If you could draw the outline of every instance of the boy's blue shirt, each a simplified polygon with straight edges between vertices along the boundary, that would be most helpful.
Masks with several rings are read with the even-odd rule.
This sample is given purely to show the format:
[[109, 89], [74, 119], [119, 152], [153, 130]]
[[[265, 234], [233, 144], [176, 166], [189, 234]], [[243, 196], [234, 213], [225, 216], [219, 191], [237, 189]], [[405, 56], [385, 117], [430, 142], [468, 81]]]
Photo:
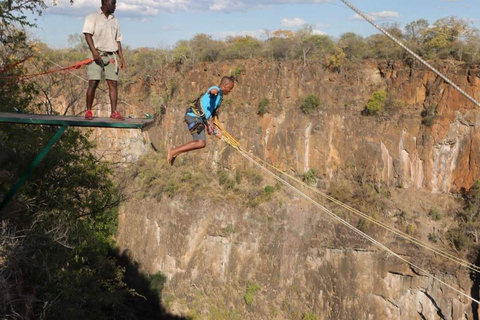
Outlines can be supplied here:
[[[207, 119], [211, 118], [211, 117], [215, 110], [217, 110], [220, 106], [222, 102], [223, 98], [223, 94], [222, 94], [219, 86], [211, 86], [207, 91], [200, 99], [201, 105], [205, 114], [205, 118]], [[209, 93], [212, 89], [216, 89], [218, 90], [218, 94], [217, 95], [213, 95]], [[192, 112], [187, 112], [188, 115], [196, 117], [196, 115]]]

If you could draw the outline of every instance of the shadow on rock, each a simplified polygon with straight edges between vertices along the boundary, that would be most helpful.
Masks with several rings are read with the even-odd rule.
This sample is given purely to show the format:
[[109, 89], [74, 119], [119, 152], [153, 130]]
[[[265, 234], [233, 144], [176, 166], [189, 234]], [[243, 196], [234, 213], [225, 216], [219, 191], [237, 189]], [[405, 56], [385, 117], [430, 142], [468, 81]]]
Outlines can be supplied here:
[[125, 281], [129, 287], [135, 290], [140, 296], [133, 297], [129, 303], [135, 310], [136, 315], [141, 319], [150, 320], [158, 319], [189, 320], [189, 318], [176, 315], [169, 314], [162, 304], [162, 290], [167, 278], [160, 273], [150, 276], [140, 272], [138, 263], [131, 259], [127, 251], [118, 256], [118, 261], [125, 269]]
[[[480, 298], [480, 274], [474, 271], [470, 271], [470, 277], [473, 283], [472, 285], [470, 294], [472, 298], [478, 301]], [[478, 310], [479, 306], [477, 302], [473, 301], [472, 300], [471, 306], [472, 308], [473, 320], [479, 320], [479, 315]], [[475, 264], [475, 266], [480, 267], [480, 252], [479, 252], [476, 259]]]

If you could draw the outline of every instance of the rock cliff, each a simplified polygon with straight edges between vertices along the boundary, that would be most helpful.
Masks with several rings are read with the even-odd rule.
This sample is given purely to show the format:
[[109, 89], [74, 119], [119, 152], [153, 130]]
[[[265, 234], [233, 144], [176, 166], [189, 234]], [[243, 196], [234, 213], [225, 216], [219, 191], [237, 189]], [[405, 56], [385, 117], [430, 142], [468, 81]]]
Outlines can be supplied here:
[[[343, 68], [340, 72], [332, 72], [319, 65], [305, 66], [295, 62], [270, 62], [253, 60], [219, 64], [201, 63], [192, 67], [179, 66], [160, 69], [155, 77], [138, 80], [127, 88], [126, 96], [139, 97], [146, 107], [132, 112], [157, 113], [157, 126], [149, 131], [148, 138], [132, 137], [128, 140], [162, 149], [169, 145], [179, 145], [191, 139], [183, 122], [183, 115], [189, 101], [211, 85], [219, 83], [221, 76], [241, 71], [235, 90], [225, 98], [220, 117], [224, 127], [241, 142], [243, 148], [290, 173], [301, 174], [312, 168], [317, 169], [320, 187], [328, 187], [331, 182], [340, 179], [367, 179], [388, 186], [440, 198], [447, 193], [469, 188], [480, 176], [480, 133], [476, 129], [480, 123], [479, 109], [432, 73], [417, 66], [383, 62], [372, 62]], [[217, 202], [178, 195], [158, 201], [152, 198], [130, 199], [121, 210], [118, 240], [121, 247], [149, 273], [164, 272], [169, 280], [164, 299], [169, 299], [171, 310], [204, 318], [259, 319], [305, 319], [311, 314], [320, 319], [468, 319], [479, 317], [476, 308], [470, 301], [379, 250], [331, 221], [297, 198], [287, 194], [286, 201], [274, 201], [256, 208], [246, 208], [232, 201]], [[231, 170], [249, 167], [244, 159], [220, 142], [210, 138], [205, 149], [181, 157], [205, 168]], [[480, 68], [444, 66], [441, 70], [478, 100], [480, 96]], [[431, 268], [435, 276], [468, 294], [479, 294], [467, 271], [446, 265], [449, 267]], [[378, 117], [362, 116], [362, 111], [372, 94], [383, 89], [395, 103], [395, 107]], [[378, 236], [397, 252], [406, 257], [429, 261], [436, 259], [428, 255], [415, 256], [413, 247], [398, 243], [380, 232]], [[310, 94], [318, 95], [322, 103], [315, 114], [306, 116], [299, 109], [300, 101]], [[259, 101], [265, 98], [270, 100], [270, 112], [262, 116], [257, 114]], [[435, 109], [433, 125], [424, 125], [422, 111]], [[115, 149], [114, 145], [100, 146], [105, 149]]]

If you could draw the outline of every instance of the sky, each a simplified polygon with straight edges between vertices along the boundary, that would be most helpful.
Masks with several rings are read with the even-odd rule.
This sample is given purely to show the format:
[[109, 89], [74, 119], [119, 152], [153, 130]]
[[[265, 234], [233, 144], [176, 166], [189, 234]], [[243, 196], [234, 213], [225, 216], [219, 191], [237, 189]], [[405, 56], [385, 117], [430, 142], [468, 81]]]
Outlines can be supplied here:
[[[250, 35], [264, 40], [268, 32], [280, 29], [296, 31], [306, 24], [311, 25], [315, 33], [337, 37], [346, 32], [355, 32], [365, 37], [378, 32], [373, 26], [358, 16], [340, 0], [117, 0], [117, 8], [115, 14], [120, 23], [123, 38], [122, 45], [132, 48], [146, 47], [157, 48], [171, 48], [180, 40], [188, 40], [200, 33], [208, 34], [214, 39], [224, 39], [229, 36]], [[480, 29], [480, 0], [348, 0], [355, 6], [381, 25], [385, 23], [398, 23], [402, 28], [408, 23], [423, 18], [433, 24], [437, 19], [452, 16], [470, 21], [476, 28]], [[56, 0], [56, 6], [49, 0], [45, 0], [48, 8], [36, 21], [37, 28], [30, 31], [30, 35], [54, 48], [65, 48], [69, 46], [68, 39], [71, 34], [81, 34], [85, 16], [92, 11], [98, 10], [101, 5], [101, 0], [74, 0], [74, 4], [70, 5], [70, 0]]]

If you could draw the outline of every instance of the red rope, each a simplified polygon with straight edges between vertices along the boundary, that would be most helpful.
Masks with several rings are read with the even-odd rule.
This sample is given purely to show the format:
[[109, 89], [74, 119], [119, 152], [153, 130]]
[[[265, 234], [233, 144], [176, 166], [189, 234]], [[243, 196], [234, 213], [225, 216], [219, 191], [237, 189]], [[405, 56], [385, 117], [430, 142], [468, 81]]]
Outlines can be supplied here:
[[[81, 68], [81, 67], [90, 63], [94, 60], [90, 58], [76, 63], [70, 66], [62, 68], [51, 70], [45, 72], [26, 75], [10, 76], [0, 76], [0, 79], [14, 79], [25, 80], [33, 78], [42, 75], [50, 74], [59, 72], [63, 72], [64, 73], [72, 70]], [[21, 63], [20, 61], [17, 65]]]
[[32, 56], [28, 57], [22, 60], [18, 61], [14, 63], [9, 64], [5, 66], [4, 67], [4, 68], [0, 70], [0, 73], [4, 73], [8, 70], [15, 67], [20, 64], [31, 58], [31, 57]]

